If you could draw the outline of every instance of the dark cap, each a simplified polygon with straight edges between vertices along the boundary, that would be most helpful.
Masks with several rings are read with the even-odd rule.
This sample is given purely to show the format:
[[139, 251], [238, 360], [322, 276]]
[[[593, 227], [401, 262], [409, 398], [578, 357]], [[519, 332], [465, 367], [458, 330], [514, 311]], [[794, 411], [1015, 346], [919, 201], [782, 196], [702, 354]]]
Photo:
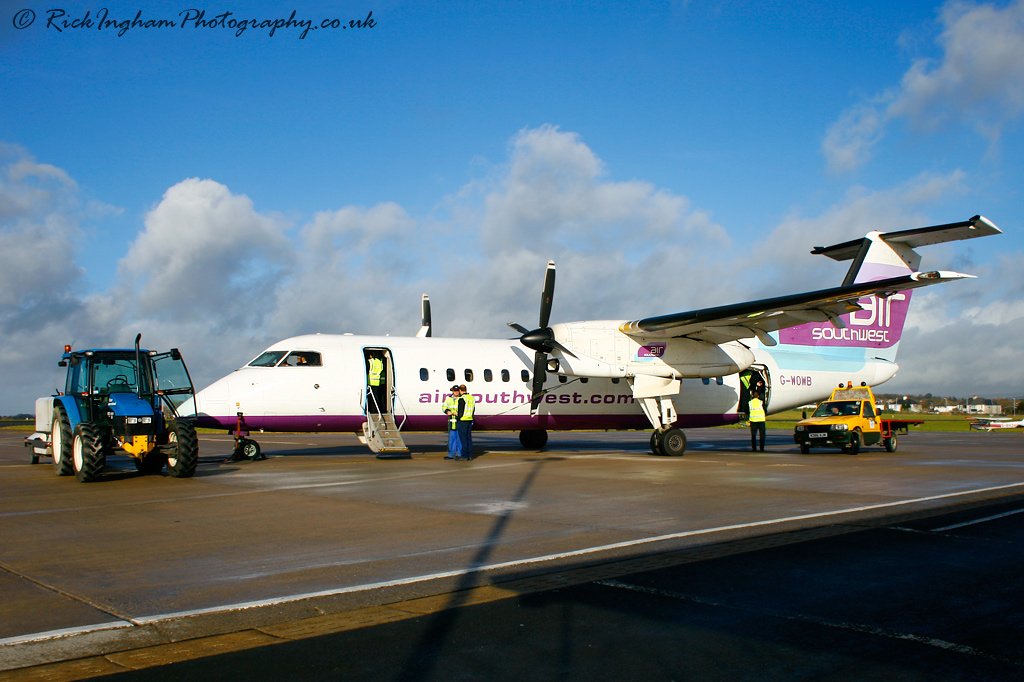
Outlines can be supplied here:
[[457, 385], [453, 385], [450, 389], [450, 391], [455, 391], [460, 390], [460, 387]]

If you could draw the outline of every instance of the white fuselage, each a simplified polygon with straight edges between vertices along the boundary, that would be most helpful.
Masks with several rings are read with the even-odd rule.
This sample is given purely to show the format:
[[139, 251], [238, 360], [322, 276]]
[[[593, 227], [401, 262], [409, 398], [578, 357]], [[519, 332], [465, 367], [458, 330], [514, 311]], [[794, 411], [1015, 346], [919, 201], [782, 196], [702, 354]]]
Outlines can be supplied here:
[[776, 412], [824, 399], [838, 383], [877, 385], [895, 375], [896, 363], [827, 355], [827, 349], [735, 344], [712, 346], [676, 339], [650, 353], [637, 353], [644, 340], [604, 341], [603, 331], [596, 342], [580, 329], [570, 348], [580, 356], [576, 359], [554, 352], [550, 356], [560, 362], [557, 372], [548, 373], [537, 415], [529, 413], [534, 353], [515, 340], [464, 339], [314, 334], [289, 338], [266, 350], [305, 351], [318, 356], [318, 364], [302, 366], [246, 366], [215, 382], [195, 396], [200, 426], [234, 429], [242, 412], [246, 428], [273, 431], [359, 431], [366, 420], [367, 352], [373, 350], [387, 354], [387, 379], [394, 395], [393, 414], [404, 430], [443, 431], [448, 425], [441, 407], [453, 384], [465, 384], [476, 399], [476, 430], [650, 429], [650, 425], [627, 380], [636, 375], [672, 374], [681, 380], [681, 390], [671, 398], [678, 414], [677, 427], [699, 427], [733, 423], [738, 420], [740, 389], [738, 370], [751, 366], [765, 373], [770, 389], [769, 412]]

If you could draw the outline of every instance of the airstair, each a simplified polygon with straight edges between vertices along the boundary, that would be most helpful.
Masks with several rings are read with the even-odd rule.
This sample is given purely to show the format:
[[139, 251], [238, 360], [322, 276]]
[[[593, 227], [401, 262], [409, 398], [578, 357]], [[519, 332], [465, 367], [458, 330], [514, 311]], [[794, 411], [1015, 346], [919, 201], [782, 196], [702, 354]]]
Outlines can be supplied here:
[[366, 414], [367, 419], [363, 426], [363, 435], [361, 439], [365, 442], [372, 452], [377, 453], [377, 458], [381, 459], [392, 458], [410, 458], [409, 449], [405, 444], [400, 432], [400, 426], [396, 424], [395, 415], [389, 411], [379, 415], [375, 409], [367, 409]]
[[390, 414], [379, 415], [369, 411], [367, 415], [367, 420], [363, 425], [363, 432], [368, 446], [374, 453], [382, 453], [409, 452], [401, 436], [400, 431], [395, 422], [394, 415]]

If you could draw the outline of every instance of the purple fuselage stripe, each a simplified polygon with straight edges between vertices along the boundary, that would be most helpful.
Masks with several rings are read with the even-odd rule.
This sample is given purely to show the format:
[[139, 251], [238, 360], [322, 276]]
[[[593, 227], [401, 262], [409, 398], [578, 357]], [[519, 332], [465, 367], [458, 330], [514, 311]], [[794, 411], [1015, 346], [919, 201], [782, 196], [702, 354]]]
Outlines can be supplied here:
[[[506, 415], [478, 417], [474, 423], [474, 431], [513, 431], [533, 429], [564, 430], [606, 429], [610, 430], [647, 429], [652, 427], [644, 415], [554, 415], [548, 414], [535, 417]], [[361, 432], [365, 416], [338, 415], [244, 416], [244, 429], [278, 432]], [[682, 428], [698, 428], [738, 423], [738, 414], [685, 414], [678, 417], [675, 426]], [[397, 419], [403, 431], [447, 431], [447, 418], [443, 415], [412, 415], [403, 424], [401, 417]], [[196, 426], [208, 428], [235, 430], [238, 420], [237, 416], [199, 415]]]

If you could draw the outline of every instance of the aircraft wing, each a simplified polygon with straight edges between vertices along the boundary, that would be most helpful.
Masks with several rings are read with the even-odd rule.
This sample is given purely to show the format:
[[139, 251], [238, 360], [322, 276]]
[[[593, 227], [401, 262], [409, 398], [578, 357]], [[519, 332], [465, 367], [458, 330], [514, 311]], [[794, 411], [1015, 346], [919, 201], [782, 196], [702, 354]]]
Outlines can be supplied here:
[[897, 292], [943, 282], [975, 277], [971, 275], [945, 271], [917, 272], [899, 277], [847, 285], [811, 292], [635, 320], [622, 324], [619, 330], [628, 335], [647, 338], [672, 338], [683, 337], [714, 343], [719, 343], [757, 336], [765, 345], [773, 346], [777, 343], [767, 335], [770, 332], [811, 322], [831, 321], [836, 327], [845, 327], [839, 316], [862, 309], [857, 302], [862, 297], [874, 295], [884, 298]]

